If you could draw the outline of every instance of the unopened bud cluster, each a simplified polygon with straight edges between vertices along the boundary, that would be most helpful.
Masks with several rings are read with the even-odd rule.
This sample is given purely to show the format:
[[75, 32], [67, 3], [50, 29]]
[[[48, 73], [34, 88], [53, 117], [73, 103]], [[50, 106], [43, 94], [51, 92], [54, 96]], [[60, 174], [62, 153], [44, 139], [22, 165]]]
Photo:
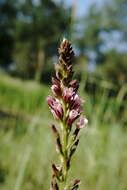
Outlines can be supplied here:
[[48, 96], [47, 98], [47, 102], [52, 113], [54, 117], [58, 122], [60, 125], [59, 129], [54, 125], [52, 125], [52, 130], [56, 139], [56, 143], [57, 151], [60, 155], [60, 161], [59, 165], [53, 164], [52, 163], [52, 168], [53, 172], [51, 185], [50, 190], [77, 190], [79, 186], [80, 180], [76, 179], [69, 183], [67, 179], [68, 175], [68, 171], [71, 165], [71, 160], [74, 153], [75, 152], [79, 142], [79, 136], [78, 136], [80, 129], [84, 127], [87, 123], [88, 121], [82, 114], [83, 110], [82, 105], [85, 102], [79, 96], [79, 94], [77, 93], [79, 86], [78, 82], [76, 80], [72, 80], [73, 73], [72, 68], [72, 63], [74, 55], [74, 52], [72, 48], [71, 44], [68, 40], [64, 39], [61, 43], [59, 50], [59, 58], [58, 62], [55, 67], [56, 73], [56, 78], [52, 77], [52, 85], [51, 89], [53, 94], [53, 96]]

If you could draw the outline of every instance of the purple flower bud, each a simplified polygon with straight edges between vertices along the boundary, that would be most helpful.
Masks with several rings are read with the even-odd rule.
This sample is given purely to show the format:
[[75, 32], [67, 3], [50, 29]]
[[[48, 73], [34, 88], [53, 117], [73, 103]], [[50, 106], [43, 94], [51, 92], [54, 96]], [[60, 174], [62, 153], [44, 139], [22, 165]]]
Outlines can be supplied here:
[[52, 84], [53, 84], [51, 88], [52, 91], [55, 96], [61, 96], [61, 92], [60, 81], [57, 79], [53, 77], [52, 78]]
[[58, 117], [61, 118], [63, 117], [63, 111], [62, 106], [59, 102], [55, 102], [54, 107], [55, 112]]
[[85, 103], [84, 102], [84, 100], [80, 98], [78, 94], [77, 93], [74, 97], [75, 106], [78, 105]]
[[79, 87], [79, 84], [76, 80], [72, 80], [69, 84], [69, 87], [71, 87], [75, 90], [74, 91], [78, 92], [77, 91]]
[[[70, 106], [71, 109], [80, 109], [78, 108], [82, 109], [80, 107], [80, 104], [84, 103], [84, 100], [80, 98], [78, 94], [75, 94], [75, 95], [71, 97]], [[81, 110], [80, 110], [80, 111], [81, 111]]]
[[64, 89], [63, 98], [66, 103], [70, 103], [69, 102], [74, 94], [73, 88], [66, 88]]
[[48, 96], [46, 100], [50, 108], [52, 108], [53, 105], [56, 100], [54, 100], [56, 99], [51, 96]]
[[71, 110], [68, 117], [67, 123], [70, 125], [80, 116], [79, 112], [75, 110]]
[[55, 97], [56, 96], [61, 96], [61, 91], [60, 86], [53, 84], [55, 85], [52, 85], [51, 89]]
[[53, 77], [52, 78], [52, 84], [55, 85], [60, 86], [60, 81], [57, 79]]
[[78, 94], [75, 94], [74, 98], [74, 102], [75, 101], [79, 104], [85, 103], [84, 102], [84, 100], [80, 98]]
[[54, 119], [57, 119], [58, 121], [59, 117], [53, 109], [51, 109], [51, 113], [53, 114]]
[[85, 117], [81, 116], [79, 121], [77, 122], [76, 127], [79, 129], [83, 128], [84, 127], [85, 127], [88, 122], [88, 121]]
[[62, 119], [63, 115], [63, 111], [62, 106], [58, 99], [52, 98], [54, 97], [49, 96], [48, 98], [47, 96], [47, 102], [49, 106], [51, 109], [51, 111], [55, 119]]
[[59, 102], [55, 101], [57, 102], [54, 102], [53, 109], [50, 111], [54, 111], [52, 112], [55, 118], [58, 119], [62, 119], [63, 115], [63, 111], [62, 106]]
[[80, 106], [75, 110], [78, 111], [80, 113], [84, 112], [83, 111], [83, 108], [84, 107]]

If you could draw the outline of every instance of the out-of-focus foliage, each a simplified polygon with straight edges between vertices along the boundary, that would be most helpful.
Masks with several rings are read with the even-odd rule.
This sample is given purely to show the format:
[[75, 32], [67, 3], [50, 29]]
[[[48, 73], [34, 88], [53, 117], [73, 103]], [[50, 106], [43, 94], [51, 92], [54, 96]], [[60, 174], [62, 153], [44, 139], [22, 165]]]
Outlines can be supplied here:
[[[5, 75], [1, 75], [0, 86], [0, 164], [0, 190], [11, 190], [9, 189], [17, 190], [44, 190], [49, 189], [49, 187], [51, 176], [51, 164], [55, 157], [55, 141], [52, 137], [50, 126], [53, 123], [52, 118], [45, 101], [46, 97], [50, 94], [48, 86], [38, 84], [36, 81], [22, 81]], [[74, 167], [70, 171], [71, 178], [77, 175], [82, 181], [80, 188], [82, 190], [95, 190], [95, 186], [97, 189], [110, 190], [127, 190], [127, 185], [126, 181], [127, 177], [127, 153], [126, 149], [127, 145], [127, 105], [123, 98], [120, 97], [120, 91], [117, 97], [109, 98], [108, 95], [108, 91], [103, 87], [98, 87], [95, 96], [82, 92], [81, 94], [82, 98], [86, 100], [86, 104], [84, 105], [85, 113], [89, 119], [88, 128], [82, 129], [81, 141], [75, 156], [72, 162]], [[122, 113], [121, 110], [124, 105], [125, 109]]]
[[87, 56], [89, 60], [89, 64], [93, 66], [94, 66], [94, 68], [93, 72], [97, 77], [101, 77], [99, 80], [104, 79], [112, 83], [117, 86], [117, 90], [122, 87], [125, 83], [127, 83], [127, 47], [127, 27], [126, 29], [127, 21], [127, 1], [125, 0], [113, 0], [107, 2], [107, 1], [100, 7], [102, 8], [97, 7], [97, 5], [92, 5], [87, 14], [82, 20], [81, 25], [82, 23], [83, 29], [81, 32], [81, 36], [77, 39], [77, 47], [79, 48], [80, 52], [81, 53], [85, 53]]
[[[126, 62], [127, 48], [127, 31], [126, 27], [127, 21], [127, 11], [126, 13], [127, 4], [127, 0], [116, 0], [106, 1], [101, 5], [93, 4], [82, 18], [76, 19], [74, 13], [73, 6], [70, 8], [65, 6], [62, 0], [60, 4], [52, 0], [23, 0], [25, 1], [17, 0], [1, 1], [0, 2], [0, 14], [1, 18], [0, 23], [0, 64], [11, 71], [11, 74], [27, 79], [34, 79], [38, 81], [48, 82], [49, 78], [53, 73], [53, 65], [52, 63], [56, 61], [57, 49], [59, 42], [63, 36], [73, 36], [73, 41], [77, 51], [76, 62], [79, 66], [77, 72], [80, 77], [81, 72], [85, 74], [89, 72], [90, 79], [92, 75], [108, 81], [118, 86], [118, 89], [126, 83], [126, 74], [127, 66]], [[79, 29], [78, 33], [75, 32]]]
[[[29, 67], [31, 68], [30, 73], [31, 76], [27, 76], [39, 80], [41, 79], [41, 75], [47, 63], [48, 59], [56, 55], [57, 50], [58, 42], [62, 37], [65, 33], [69, 31], [68, 22], [69, 24], [69, 10], [70, 9], [66, 10], [66, 14], [64, 14], [64, 8], [50, 0], [41, 0], [36, 3], [34, 1], [30, 0], [28, 1], [24, 1], [24, 2], [20, 4], [19, 15], [19, 16], [16, 23], [18, 30], [16, 34], [16, 43], [15, 54], [16, 62], [20, 65], [24, 66], [24, 74], [29, 73]], [[29, 65], [28, 67], [25, 65]]]
[[[6, 46], [1, 55], [5, 56], [1, 59], [2, 64], [6, 64], [7, 50], [12, 49], [9, 52], [10, 56], [9, 59], [8, 64], [11, 62], [10, 59], [15, 63], [16, 69], [16, 74], [22, 77], [29, 78], [34, 78], [40, 81], [42, 72], [46, 66], [47, 62], [51, 58], [56, 55], [58, 43], [63, 36], [69, 32], [70, 12], [70, 8], [66, 9], [66, 15], [65, 12], [65, 8], [51, 0], [42, 0], [38, 1], [28, 0], [23, 1], [14, 1], [16, 2], [6, 1], [1, 3], [1, 12], [3, 19], [2, 18], [3, 26], [1, 23], [2, 34], [1, 35], [0, 38], [4, 46]], [[9, 32], [11, 29], [12, 34], [8, 34], [10, 36], [4, 35]], [[3, 34], [6, 41], [2, 41], [2, 35]], [[7, 37], [13, 42], [8, 45], [9, 41]], [[13, 28], [12, 24], [15, 26]], [[5, 30], [5, 34], [4, 34], [4, 30]]]
[[2, 65], [6, 66], [11, 63], [12, 59], [12, 55], [14, 46], [14, 36], [15, 24], [15, 20], [17, 12], [16, 4], [16, 0], [1, 0], [0, 3], [0, 65]]
[[124, 85], [127, 84], [127, 54], [125, 53], [119, 53], [114, 50], [113, 50], [109, 52], [106, 53], [108, 54], [105, 54], [105, 58], [104, 65], [102, 65], [102, 66], [98, 68], [97, 72], [99, 72], [98, 74], [102, 77], [100, 78], [106, 79], [108, 81], [112, 81], [116, 87], [118, 89]]
[[99, 59], [99, 55], [101, 58], [101, 54], [100, 47], [105, 42], [101, 39], [100, 34], [104, 29], [103, 25], [102, 24], [102, 13], [101, 11], [97, 9], [96, 5], [95, 4], [91, 6], [87, 15], [82, 19], [81, 24], [83, 27], [82, 33], [80, 37], [76, 39], [77, 45], [81, 53], [84, 53], [88, 55], [91, 53], [95, 53], [97, 63], [100, 63]]

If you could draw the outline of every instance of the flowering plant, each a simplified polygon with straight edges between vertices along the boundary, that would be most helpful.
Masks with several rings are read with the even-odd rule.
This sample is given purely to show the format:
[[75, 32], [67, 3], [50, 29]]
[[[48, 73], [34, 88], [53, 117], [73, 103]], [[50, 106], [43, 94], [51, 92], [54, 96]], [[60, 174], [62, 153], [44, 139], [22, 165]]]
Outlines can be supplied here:
[[72, 68], [72, 63], [74, 55], [74, 52], [72, 48], [71, 44], [67, 39], [63, 39], [63, 41], [61, 42], [59, 50], [58, 49], [59, 54], [59, 58], [58, 62], [55, 67], [56, 73], [56, 78], [52, 77], [52, 85], [51, 89], [53, 94], [53, 96], [48, 96], [47, 98], [47, 102], [52, 113], [54, 117], [58, 122], [60, 125], [59, 129], [54, 125], [52, 125], [52, 130], [56, 139], [56, 145], [58, 154], [59, 152], [60, 158], [60, 165], [52, 164], [52, 168], [53, 172], [51, 186], [50, 185], [50, 190], [77, 190], [79, 187], [80, 180], [76, 179], [70, 182], [68, 182], [68, 172], [70, 168], [71, 164], [72, 157], [75, 152], [79, 142], [79, 136], [78, 136], [80, 129], [84, 127], [87, 123], [88, 121], [83, 115], [82, 117], [83, 109], [81, 105], [82, 105], [84, 101], [79, 96], [77, 92], [79, 87], [79, 85], [77, 81], [76, 80], [72, 80], [73, 73]]

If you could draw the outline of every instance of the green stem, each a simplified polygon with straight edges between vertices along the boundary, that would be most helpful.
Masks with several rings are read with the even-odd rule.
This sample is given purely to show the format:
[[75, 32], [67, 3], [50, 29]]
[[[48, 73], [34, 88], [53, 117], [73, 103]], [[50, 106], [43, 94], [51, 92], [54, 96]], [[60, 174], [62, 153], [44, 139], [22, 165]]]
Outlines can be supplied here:
[[64, 154], [64, 179], [66, 183], [67, 177], [67, 158], [68, 152], [67, 147], [68, 141], [66, 127], [64, 130], [64, 138], [63, 142]]
[[61, 181], [60, 187], [60, 190], [65, 190], [67, 181], [67, 177], [68, 173], [67, 163], [68, 149], [68, 137], [67, 126], [63, 123], [65, 122], [61, 123], [62, 135], [62, 145], [63, 153], [64, 153], [62, 162], [63, 174], [64, 179], [62, 183]]

